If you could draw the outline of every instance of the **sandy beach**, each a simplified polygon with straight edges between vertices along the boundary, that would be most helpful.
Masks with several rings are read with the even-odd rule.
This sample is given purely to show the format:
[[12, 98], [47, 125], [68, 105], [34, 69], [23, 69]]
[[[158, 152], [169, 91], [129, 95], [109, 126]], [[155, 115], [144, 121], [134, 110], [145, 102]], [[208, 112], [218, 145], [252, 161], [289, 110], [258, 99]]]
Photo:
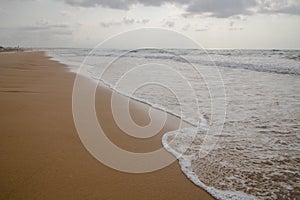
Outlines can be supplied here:
[[[102, 164], [91, 156], [80, 141], [74, 125], [72, 113], [72, 91], [75, 75], [67, 70], [65, 66], [49, 59], [41, 52], [19, 52], [15, 53], [0, 53], [0, 105], [1, 109], [0, 126], [0, 199], [213, 199], [209, 194], [194, 184], [183, 174], [177, 161], [165, 168], [155, 172], [140, 174], [133, 174], [117, 171]], [[154, 137], [144, 140], [133, 138], [123, 133], [114, 122], [110, 107], [111, 90], [105, 88], [98, 88], [96, 95], [96, 107], [99, 120], [104, 126], [109, 138], [123, 149], [138, 152], [145, 152], [162, 147], [161, 140], [163, 133], [177, 128], [179, 120], [173, 116], [169, 116], [163, 130]], [[149, 120], [147, 113], [149, 106], [136, 102], [132, 102], [131, 110], [134, 120], [139, 124], [146, 124]]]

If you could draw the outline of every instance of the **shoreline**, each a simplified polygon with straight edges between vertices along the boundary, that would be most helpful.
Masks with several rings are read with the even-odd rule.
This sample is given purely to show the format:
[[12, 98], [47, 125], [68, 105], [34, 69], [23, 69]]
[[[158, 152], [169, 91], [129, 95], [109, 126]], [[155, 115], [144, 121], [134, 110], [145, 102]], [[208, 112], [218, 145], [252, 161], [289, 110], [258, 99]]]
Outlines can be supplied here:
[[[101, 84], [101, 87], [114, 91], [116, 93], [118, 93], [118, 95], [123, 96], [130, 99], [130, 101], [133, 101], [137, 103], [138, 104], [143, 104], [156, 110], [160, 112], [163, 112], [174, 117], [178, 118], [184, 123], [184, 127], [192, 127], [196, 128], [197, 126], [198, 125], [194, 123], [185, 119], [181, 118], [181, 116], [169, 110], [166, 110], [165, 108], [154, 105], [149, 102], [142, 99], [137, 98], [129, 95], [113, 88], [109, 83], [105, 82], [102, 80], [101, 80], [94, 79], [90, 81], [98, 81], [98, 84]], [[50, 55], [47, 55], [47, 53], [45, 53], [47, 57], [51, 60], [59, 63], [66, 66], [68, 68], [68, 72], [72, 72], [70, 73], [76, 74], [76, 70], [72, 69], [72, 67], [68, 66], [69, 64], [63, 62], [58, 59], [56, 59]], [[70, 65], [76, 66], [80, 64], [70, 63]], [[202, 120], [206, 120], [205, 121], [207, 124], [207, 120], [203, 118]]]
[[[0, 198], [11, 199], [21, 198], [28, 199], [36, 198], [51, 199], [56, 198], [61, 199], [65, 198], [80, 199], [84, 198], [111, 199], [181, 199], [185, 198], [194, 199], [215, 199], [201, 188], [195, 185], [183, 174], [177, 161], [162, 169], [154, 172], [142, 174], [131, 174], [118, 171], [107, 167], [92, 157], [83, 146], [75, 129], [72, 114], [72, 91], [75, 74], [68, 71], [66, 66], [50, 59], [41, 52], [17, 52], [13, 54], [0, 54], [1, 85], [0, 102], [2, 113], [0, 130], [1, 134], [0, 157], [1, 163]], [[178, 128], [174, 124], [178, 123], [179, 119], [169, 114], [164, 128], [160, 133], [146, 140], [137, 139], [123, 133], [112, 120], [111, 111], [108, 107], [112, 91], [107, 88], [98, 88], [96, 94], [96, 104], [98, 120], [105, 126], [112, 142], [127, 150], [137, 152], [146, 152], [162, 147], [161, 136], [166, 132]], [[148, 115], [149, 106], [135, 101], [130, 108], [133, 112], [133, 118], [138, 124], [143, 125], [147, 124], [149, 120]]]

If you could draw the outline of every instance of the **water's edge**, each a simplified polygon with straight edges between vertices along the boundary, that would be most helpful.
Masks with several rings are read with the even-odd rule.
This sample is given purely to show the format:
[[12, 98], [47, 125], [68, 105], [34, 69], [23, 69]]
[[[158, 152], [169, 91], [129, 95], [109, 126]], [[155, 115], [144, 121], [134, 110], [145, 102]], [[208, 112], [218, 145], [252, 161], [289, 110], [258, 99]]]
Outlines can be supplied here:
[[[189, 180], [193, 183], [206, 191], [215, 198], [217, 199], [221, 199], [219, 195], [217, 195], [216, 189], [207, 186], [198, 179], [197, 175], [192, 172], [192, 171], [185, 167], [184, 162], [184, 158], [177, 155], [175, 151], [168, 145], [167, 141], [167, 137], [172, 134], [176, 133], [179, 133], [175, 131], [179, 131], [181, 130], [178, 130], [174, 131], [167, 132], [163, 135], [162, 140], [162, 144], [165, 149], [175, 157], [177, 158], [182, 170]], [[154, 105], [149, 102], [143, 100], [132, 96], [130, 96], [122, 92], [117, 90], [107, 82], [100, 80], [99, 81], [104, 84], [100, 86], [102, 86], [112, 90], [117, 93], [137, 102], [150, 106], [154, 109], [165, 112], [168, 114], [178, 118], [184, 122], [192, 126], [192, 127], [196, 127], [197, 125], [189, 121], [182, 118], [181, 116], [166, 109], [157, 105]], [[71, 63], [65, 62], [59, 59], [57, 59], [51, 55], [48, 54], [48, 52], [44, 51], [45, 55], [51, 60], [55, 61], [62, 64], [66, 66], [69, 71], [69, 72], [73, 73], [77, 75], [76, 71], [72, 70], [72, 66], [76, 65], [76, 63]], [[202, 127], [197, 127], [204, 130], [207, 130], [207, 122], [205, 118], [201, 117], [202, 125]], [[228, 192], [227, 191], [228, 195], [227, 197], [232, 196], [232, 192]], [[197, 131], [197, 128], [190, 128], [188, 129], [193, 129]], [[95, 81], [94, 78], [93, 81]]]

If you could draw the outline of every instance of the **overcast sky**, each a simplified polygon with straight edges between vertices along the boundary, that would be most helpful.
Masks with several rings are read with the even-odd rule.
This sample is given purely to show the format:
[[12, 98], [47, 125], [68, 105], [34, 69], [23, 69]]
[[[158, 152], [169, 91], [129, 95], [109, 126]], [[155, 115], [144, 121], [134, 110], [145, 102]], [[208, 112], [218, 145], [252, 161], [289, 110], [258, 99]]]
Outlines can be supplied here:
[[0, 0], [0, 45], [8, 46], [43, 47], [93, 47], [107, 38], [125, 31], [146, 27], [152, 27], [163, 28], [179, 32], [193, 39], [206, 48], [300, 48], [300, 0], [294, 0]]

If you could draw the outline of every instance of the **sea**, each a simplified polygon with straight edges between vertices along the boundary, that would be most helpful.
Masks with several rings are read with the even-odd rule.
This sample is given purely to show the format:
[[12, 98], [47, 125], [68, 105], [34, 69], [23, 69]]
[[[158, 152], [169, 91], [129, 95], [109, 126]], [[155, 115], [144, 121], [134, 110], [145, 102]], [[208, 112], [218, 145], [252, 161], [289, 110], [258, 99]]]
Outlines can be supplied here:
[[81, 67], [86, 67], [87, 71], [83, 75], [106, 85], [122, 94], [179, 117], [191, 126], [165, 133], [162, 139], [163, 147], [177, 158], [184, 174], [195, 184], [204, 189], [217, 199], [300, 199], [300, 50], [274, 49], [170, 49], [144, 48], [132, 50], [120, 49], [93, 49], [67, 48], [57, 48], [53, 49], [43, 49], [53, 59], [68, 65], [70, 70], [76, 74]]

